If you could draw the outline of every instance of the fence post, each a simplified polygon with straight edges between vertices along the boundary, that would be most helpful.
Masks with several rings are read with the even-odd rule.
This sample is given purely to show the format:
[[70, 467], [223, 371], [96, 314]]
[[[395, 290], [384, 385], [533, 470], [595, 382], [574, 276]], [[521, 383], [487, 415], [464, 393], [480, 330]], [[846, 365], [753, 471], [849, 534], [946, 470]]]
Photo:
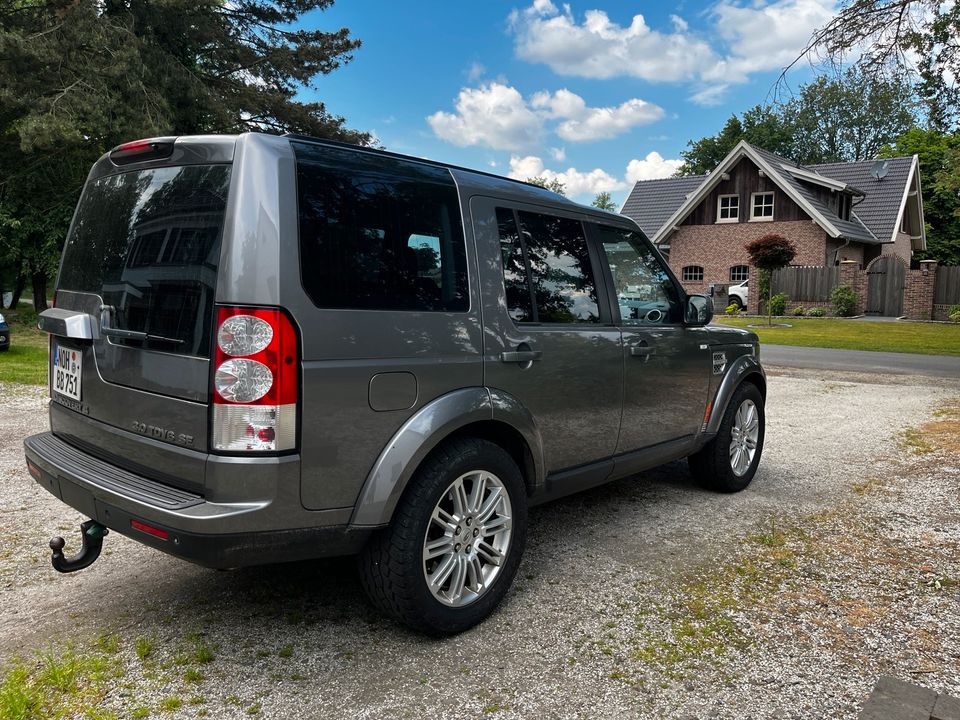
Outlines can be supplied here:
[[932, 320], [936, 278], [937, 260], [921, 260], [919, 270], [908, 270], [905, 283], [903, 306], [903, 313], [907, 318], [917, 320]]
[[840, 262], [839, 285], [848, 285], [853, 289], [856, 299], [855, 315], [861, 315], [865, 312], [867, 288], [866, 275], [860, 268], [859, 262], [852, 260], [843, 260]]

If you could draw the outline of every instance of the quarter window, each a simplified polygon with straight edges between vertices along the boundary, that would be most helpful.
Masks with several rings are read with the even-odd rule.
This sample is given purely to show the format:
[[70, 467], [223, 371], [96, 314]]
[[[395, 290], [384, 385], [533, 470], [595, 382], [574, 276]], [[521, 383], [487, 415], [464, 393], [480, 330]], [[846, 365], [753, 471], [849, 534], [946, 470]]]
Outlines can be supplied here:
[[737, 222], [739, 218], [739, 195], [721, 195], [718, 199], [717, 223], [733, 222]]
[[[596, 323], [600, 321], [596, 284], [581, 223], [575, 220], [536, 213], [518, 212], [514, 221], [509, 221], [513, 212], [504, 208], [497, 209], [508, 310], [516, 322], [529, 321], [544, 323]], [[523, 284], [527, 287], [530, 300], [524, 299]], [[525, 272], [526, 283], [520, 284], [520, 276]], [[517, 234], [517, 219], [522, 232]]]
[[702, 266], [697, 266], [694, 265], [690, 266], [684, 266], [682, 269], [682, 280], [685, 282], [702, 282], [704, 277], [704, 270]]
[[763, 192], [761, 193], [753, 193], [752, 200], [751, 220], [772, 220], [774, 216], [774, 192]]
[[731, 283], [740, 283], [748, 280], [749, 274], [749, 266], [744, 265], [731, 266], [729, 278]]
[[466, 311], [468, 307], [466, 257], [457, 190], [447, 169], [368, 153], [303, 143], [292, 143], [297, 159], [301, 268], [301, 279], [306, 292], [318, 307], [372, 310], [429, 311]]

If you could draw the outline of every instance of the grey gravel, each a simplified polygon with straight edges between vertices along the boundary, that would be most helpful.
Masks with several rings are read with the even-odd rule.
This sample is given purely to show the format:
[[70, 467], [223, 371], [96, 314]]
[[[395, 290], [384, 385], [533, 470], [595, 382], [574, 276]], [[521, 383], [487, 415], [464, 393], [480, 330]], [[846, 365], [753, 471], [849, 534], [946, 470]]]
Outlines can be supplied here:
[[[111, 533], [100, 561], [80, 574], [60, 576], [49, 567], [47, 538], [60, 532], [75, 543], [79, 516], [36, 485], [24, 469], [21, 439], [46, 426], [44, 391], [0, 385], [0, 658], [31, 658], [38, 649], [85, 643], [104, 633], [118, 633], [125, 674], [113, 684], [104, 705], [124, 717], [136, 706], [156, 707], [164, 697], [197, 698], [166, 717], [262, 717], [733, 718], [854, 718], [879, 674], [890, 674], [949, 694], [960, 695], [960, 507], [960, 459], [953, 453], [913, 454], [896, 442], [903, 427], [921, 425], [939, 404], [960, 394], [960, 382], [918, 378], [779, 370], [770, 374], [766, 447], [759, 473], [748, 491], [735, 495], [715, 495], [695, 485], [681, 462], [531, 511], [530, 541], [514, 587], [502, 609], [484, 624], [455, 639], [431, 640], [410, 633], [378, 616], [363, 598], [350, 559], [218, 572], [197, 568]], [[717, 613], [733, 633], [702, 653], [665, 663], [640, 656], [644, 648], [670, 646], [698, 578], [710, 592], [739, 601]], [[778, 569], [775, 590], [747, 598], [736, 572], [752, 554], [768, 552], [755, 539], [779, 528], [787, 533], [781, 551], [797, 553], [795, 565]], [[198, 637], [214, 651], [199, 683], [186, 683], [180, 663]], [[148, 637], [155, 650], [145, 663], [135, 657], [134, 643]]]

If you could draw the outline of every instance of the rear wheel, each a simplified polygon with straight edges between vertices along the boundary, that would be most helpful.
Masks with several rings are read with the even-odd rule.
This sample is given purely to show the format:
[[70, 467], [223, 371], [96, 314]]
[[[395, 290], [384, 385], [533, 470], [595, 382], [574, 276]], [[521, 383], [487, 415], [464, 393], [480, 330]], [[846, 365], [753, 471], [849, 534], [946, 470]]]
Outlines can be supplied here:
[[692, 474], [704, 483], [721, 492], [737, 492], [747, 487], [755, 475], [763, 449], [765, 425], [765, 417], [763, 397], [755, 385], [748, 382], [737, 388], [725, 411], [716, 437], [695, 454], [690, 456], [688, 460]]
[[447, 443], [432, 454], [418, 471], [397, 508], [390, 526], [371, 539], [360, 558], [361, 579], [369, 597], [378, 607], [401, 622], [423, 632], [440, 635], [460, 633], [485, 619], [498, 605], [509, 588], [520, 561], [526, 538], [526, 494], [522, 476], [510, 456], [501, 447], [481, 439], [464, 439]]
[[741, 300], [739, 296], [730, 296], [728, 299], [728, 305], [732, 304], [737, 306], [741, 311], [744, 307], [743, 301]]

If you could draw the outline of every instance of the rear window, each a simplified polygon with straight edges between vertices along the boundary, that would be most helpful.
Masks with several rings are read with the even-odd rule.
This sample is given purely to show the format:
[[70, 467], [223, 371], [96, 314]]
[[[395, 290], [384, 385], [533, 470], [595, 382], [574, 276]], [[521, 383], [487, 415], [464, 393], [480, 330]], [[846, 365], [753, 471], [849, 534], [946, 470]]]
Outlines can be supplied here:
[[110, 327], [146, 334], [143, 339], [110, 339], [114, 342], [198, 357], [209, 357], [217, 269], [230, 173], [229, 165], [160, 168], [112, 175], [92, 181], [85, 188], [65, 250], [58, 288], [100, 295], [104, 305], [112, 307]]
[[448, 170], [386, 156], [302, 143], [293, 143], [297, 161], [301, 278], [304, 289], [317, 307], [342, 309], [463, 312], [468, 309], [466, 258], [458, 195]]

